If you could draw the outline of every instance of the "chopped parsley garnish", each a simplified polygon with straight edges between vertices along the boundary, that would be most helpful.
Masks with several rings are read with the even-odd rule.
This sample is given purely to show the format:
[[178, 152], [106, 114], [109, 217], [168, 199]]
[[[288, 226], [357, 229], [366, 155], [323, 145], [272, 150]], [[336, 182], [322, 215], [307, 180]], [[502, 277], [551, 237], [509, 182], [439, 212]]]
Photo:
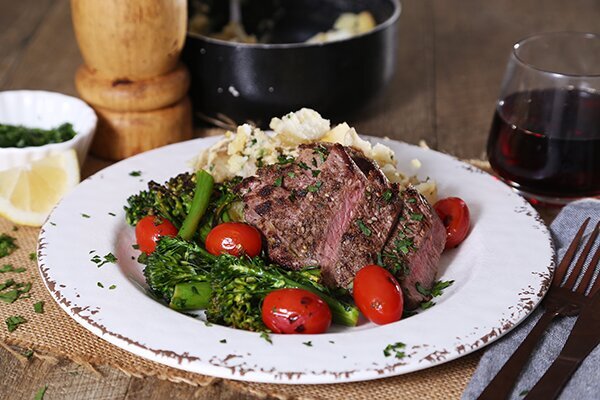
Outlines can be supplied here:
[[363, 234], [368, 237], [371, 236], [372, 232], [364, 223], [362, 220], [359, 219], [355, 221], [357, 225], [360, 229]]
[[287, 176], [291, 178], [295, 178], [295, 173], [293, 172], [289, 172], [288, 171]]
[[382, 198], [384, 201], [389, 203], [391, 201], [393, 194], [393, 192], [389, 189], [388, 189], [382, 194]]
[[4, 282], [5, 283], [0, 283], [0, 291], [4, 290], [14, 285], [15, 283], [15, 281], [13, 279], [9, 279]]
[[416, 203], [416, 199], [414, 198], [410, 198], [405, 202], [410, 203]]
[[81, 213], [81, 216], [84, 218], [90, 218], [90, 215], [83, 213]]
[[18, 327], [18, 326], [27, 322], [27, 320], [21, 316], [19, 315], [15, 315], [17, 316], [12, 316], [7, 318], [5, 321], [6, 324], [9, 332], [11, 332], [15, 331]]
[[37, 256], [35, 252], [33, 252], [29, 254], [29, 258], [30, 260], [35, 261], [37, 260]]
[[442, 295], [444, 289], [445, 289], [450, 286], [454, 283], [454, 280], [444, 281], [440, 280], [435, 282], [430, 292], [433, 297], [437, 297]]
[[274, 182], [274, 186], [279, 187], [281, 187], [283, 182], [283, 177], [281, 176], [277, 178]]
[[308, 347], [312, 347], [312, 341], [308, 341], [307, 342], [303, 342], [301, 343]]
[[65, 142], [73, 138], [76, 134], [71, 123], [64, 123], [59, 126], [48, 130], [44, 129], [27, 127], [20, 125], [14, 125], [0, 124], [0, 148], [5, 148], [14, 147], [18, 148], [42, 146], [48, 144]]
[[109, 288], [107, 289], [112, 290], [116, 289], [117, 286], [113, 284], [114, 285], [109, 286]]
[[28, 359], [32, 357], [34, 353], [33, 350], [29, 349], [26, 350], [22, 353], [21, 354]]
[[26, 271], [26, 268], [20, 267], [21, 268], [16, 268], [11, 264], [6, 264], [1, 267], [0, 268], [0, 273], [12, 272], [19, 273]]
[[133, 177], [137, 177], [141, 176], [142, 172], [138, 170], [136, 171], [132, 171], [128, 174]]
[[13, 253], [18, 247], [16, 243], [16, 239], [6, 234], [0, 234], [0, 258], [7, 256]]
[[49, 386], [45, 385], [37, 391], [35, 396], [34, 399], [35, 400], [43, 400], [45, 393], [48, 387]]
[[223, 339], [218, 342], [222, 343], [227, 343], [227, 340], [225, 339]]
[[410, 268], [409, 267], [404, 260], [400, 259], [397, 255], [386, 253], [383, 255], [393, 260], [393, 264], [391, 266], [389, 265], [386, 266], [389, 271], [396, 277], [404, 276], [408, 276], [410, 272]]
[[324, 162], [325, 162], [329, 154], [329, 150], [324, 146], [322, 145], [318, 145], [314, 148], [313, 153], [319, 155], [323, 163]]
[[411, 220], [420, 221], [422, 221], [424, 217], [423, 214], [419, 213], [411, 213], [410, 216]]
[[97, 264], [98, 269], [99, 268], [108, 263], [115, 263], [119, 260], [110, 252], [104, 256], [103, 259], [98, 255], [97, 254], [92, 257], [91, 260], [93, 263]]
[[101, 282], [97, 282], [97, 286], [101, 288], [104, 288], [104, 286]]
[[415, 285], [417, 292], [424, 296], [429, 296], [431, 292], [429, 292], [431, 291], [420, 284], [422, 283], [418, 282]]
[[406, 355], [404, 351], [405, 346], [406, 347], [404, 343], [400, 342], [395, 342], [397, 343], [387, 345], [383, 351], [383, 353], [385, 357], [389, 357], [393, 354], [397, 359], [401, 359], [405, 357]]
[[278, 162], [276, 162], [280, 165], [284, 165], [293, 163], [295, 161], [294, 157], [285, 155], [279, 155], [277, 159], [278, 159]]
[[[430, 297], [432, 298], [442, 296], [443, 290], [452, 285], [455, 282], [452, 280], [448, 281], [436, 281], [431, 289], [427, 289], [420, 284], [421, 283], [416, 283], [415, 287], [418, 292], [424, 296]], [[436, 303], [430, 300], [426, 300], [420, 304], [420, 308], [424, 310], [430, 308], [436, 304]]]
[[[10, 279], [1, 284], [0, 285], [0, 291], [5, 291], [2, 293], [0, 293], [0, 301], [7, 303], [12, 303], [20, 298], [27, 298], [31, 296], [26, 294], [31, 290], [31, 283], [16, 283], [14, 280]], [[11, 288], [11, 290], [7, 291], [4, 290]]]
[[309, 185], [307, 188], [308, 191], [313, 193], [319, 191], [322, 185], [322, 183], [321, 181], [317, 181], [314, 185]]
[[113, 216], [113, 217], [117, 215], [116, 214], [112, 212], [109, 212], [108, 215]]
[[42, 314], [44, 313], [44, 301], [40, 301], [34, 304], [34, 309], [35, 313]]
[[318, 177], [321, 171], [317, 169], [311, 171], [313, 177]]
[[309, 170], [310, 168], [307, 164], [303, 162], [299, 162], [298, 165], [301, 168], [305, 170]]
[[435, 303], [431, 301], [425, 301], [420, 304], [420, 308], [423, 310], [429, 309], [430, 308], [435, 305]]
[[414, 243], [412, 238], [410, 238], [406, 237], [403, 233], [399, 233], [401, 234], [398, 234], [399, 239], [396, 239], [394, 243], [395, 247], [395, 249], [398, 253], [407, 254], [411, 251], [410, 250], [415, 248]]
[[318, 163], [316, 159], [314, 157], [312, 160], [312, 165], [315, 167], [319, 166], [318, 165]]
[[448, 281], [436, 281], [431, 289], [427, 289], [418, 282], [416, 283], [415, 287], [418, 292], [423, 295], [426, 296], [438, 297], [442, 295], [444, 289], [452, 285], [455, 282], [452, 280]]
[[268, 343], [272, 344], [272, 341], [270, 337], [269, 333], [265, 332], [261, 332], [260, 337], [261, 338], [267, 341]]

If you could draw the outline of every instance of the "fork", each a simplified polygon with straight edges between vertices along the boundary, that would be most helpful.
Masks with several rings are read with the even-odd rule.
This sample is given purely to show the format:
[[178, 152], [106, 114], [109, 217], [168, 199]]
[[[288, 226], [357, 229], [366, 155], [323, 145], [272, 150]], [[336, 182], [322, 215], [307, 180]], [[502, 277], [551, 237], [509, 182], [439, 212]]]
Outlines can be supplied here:
[[[540, 338], [552, 321], [559, 316], [573, 316], [578, 315], [581, 308], [586, 302], [600, 287], [600, 279], [592, 280], [595, 268], [591, 265], [581, 278], [580, 284], [576, 285], [582, 273], [583, 267], [599, 231], [600, 221], [596, 226], [567, 279], [563, 282], [578, 248], [581, 239], [590, 220], [588, 217], [581, 226], [556, 270], [550, 287], [542, 302], [544, 312], [534, 327], [517, 349], [480, 395], [478, 400], [503, 400], [508, 398], [520, 374], [523, 367], [526, 363]], [[589, 285], [593, 286], [586, 296], [586, 290]]]

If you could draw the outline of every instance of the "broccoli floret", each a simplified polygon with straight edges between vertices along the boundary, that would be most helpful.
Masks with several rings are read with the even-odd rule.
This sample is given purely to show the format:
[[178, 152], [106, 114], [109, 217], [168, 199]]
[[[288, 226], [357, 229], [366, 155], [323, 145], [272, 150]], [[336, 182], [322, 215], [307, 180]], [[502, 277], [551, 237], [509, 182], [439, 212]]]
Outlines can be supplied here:
[[156, 250], [148, 256], [142, 259], [146, 265], [144, 272], [147, 283], [154, 294], [170, 303], [175, 286], [180, 283], [199, 282], [208, 281], [210, 269], [210, 258], [204, 255], [205, 250], [196, 244], [176, 237], [170, 237], [166, 236], [161, 238], [157, 244]]
[[124, 207], [126, 214], [126, 221], [131, 225], [136, 225], [138, 221], [147, 215], [157, 215], [170, 221], [179, 229], [190, 209], [195, 189], [195, 175], [188, 173], [182, 173], [170, 179], [162, 185], [150, 180], [147, 190], [131, 196], [127, 200], [128, 206]]
[[[320, 271], [316, 268], [309, 268], [299, 271], [290, 271], [276, 265], [267, 263], [263, 258], [234, 257], [226, 254], [216, 257], [210, 254], [199, 245], [179, 238], [163, 237], [159, 240], [156, 251], [147, 257], [144, 273], [151, 290], [179, 310], [182, 303], [195, 303], [193, 290], [181, 291], [188, 297], [173, 299], [175, 288], [178, 284], [194, 282], [210, 282], [210, 301], [206, 311], [208, 321], [247, 330], [260, 331], [266, 330], [261, 318], [261, 302], [270, 291], [282, 288], [300, 288], [313, 292], [322, 298], [330, 307], [334, 322], [349, 326], [357, 325], [358, 310], [352, 303], [347, 293], [333, 292], [319, 283]], [[199, 296], [206, 296], [208, 293], [195, 293]]]
[[[138, 221], [147, 215], [157, 215], [172, 222], [176, 228], [180, 229], [185, 218], [189, 213], [194, 195], [196, 183], [196, 174], [182, 173], [170, 179], [162, 185], [152, 181], [148, 183], [148, 190], [130, 196], [127, 200], [128, 205], [124, 207], [126, 214], [126, 222], [134, 227]], [[235, 178], [229, 181], [215, 185], [206, 214], [202, 218], [199, 225], [200, 236], [203, 240], [210, 230], [216, 225], [223, 222], [243, 220], [239, 210], [239, 196], [233, 191], [233, 187], [239, 183], [242, 178]]]

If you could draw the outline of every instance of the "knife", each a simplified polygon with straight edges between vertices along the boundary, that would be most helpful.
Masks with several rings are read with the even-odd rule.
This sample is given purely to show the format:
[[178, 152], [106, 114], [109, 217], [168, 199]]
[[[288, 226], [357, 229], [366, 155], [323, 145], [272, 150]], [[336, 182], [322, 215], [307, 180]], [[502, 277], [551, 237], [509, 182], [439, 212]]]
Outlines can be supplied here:
[[561, 352], [558, 357], [542, 377], [529, 392], [524, 400], [539, 400], [555, 399], [559, 396], [564, 387], [574, 373], [583, 361], [594, 349], [600, 342], [600, 289], [593, 296], [588, 304], [583, 307], [577, 320]]

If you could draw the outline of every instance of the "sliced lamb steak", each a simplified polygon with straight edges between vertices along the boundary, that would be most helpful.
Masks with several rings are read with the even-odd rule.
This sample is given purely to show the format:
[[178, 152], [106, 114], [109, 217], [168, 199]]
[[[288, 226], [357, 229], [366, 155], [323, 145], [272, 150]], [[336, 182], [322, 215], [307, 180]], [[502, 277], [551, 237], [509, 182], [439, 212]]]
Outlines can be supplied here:
[[382, 253], [382, 257], [386, 268], [393, 272], [403, 289], [405, 309], [414, 309], [422, 302], [431, 299], [425, 293], [432, 288], [436, 278], [439, 259], [445, 245], [446, 231], [442, 222], [425, 198], [413, 187], [409, 187], [400, 194], [404, 207], [397, 223]]
[[257, 177], [247, 178], [240, 185], [245, 207], [245, 220], [260, 230], [266, 238], [269, 257], [275, 262], [293, 269], [298, 269], [308, 266], [320, 266], [322, 279], [325, 284], [334, 287], [346, 287], [351, 283], [355, 273], [364, 265], [375, 262], [375, 255], [381, 251], [402, 207], [396, 187], [390, 184], [378, 167], [359, 152], [337, 144], [322, 144], [300, 145], [299, 155], [294, 161], [260, 168]]

